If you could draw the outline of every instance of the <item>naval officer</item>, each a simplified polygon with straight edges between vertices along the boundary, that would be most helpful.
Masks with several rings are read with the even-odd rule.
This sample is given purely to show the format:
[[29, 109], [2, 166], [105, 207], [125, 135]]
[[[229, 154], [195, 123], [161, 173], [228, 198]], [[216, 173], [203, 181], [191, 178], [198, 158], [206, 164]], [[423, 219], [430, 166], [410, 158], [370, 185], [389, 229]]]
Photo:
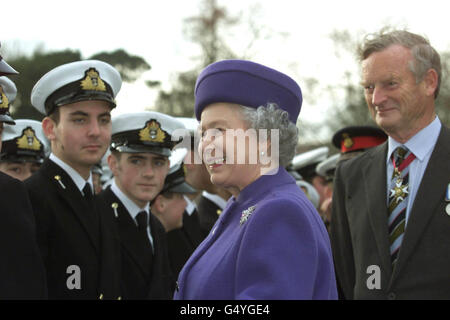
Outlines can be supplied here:
[[122, 114], [113, 118], [111, 153], [108, 157], [108, 164], [114, 176], [113, 183], [98, 195], [107, 209], [110, 216], [114, 218], [119, 234], [121, 246], [121, 285], [124, 299], [171, 299], [174, 286], [174, 281], [169, 264], [166, 234], [163, 226], [150, 210], [150, 203], [163, 188], [165, 179], [169, 169], [169, 155], [178, 140], [172, 138], [172, 133], [176, 130], [184, 127], [180, 122], [169, 116], [158, 112], [146, 111], [142, 112]]
[[[3, 173], [0, 173], [0, 188], [1, 210], [0, 237], [0, 299], [45, 299], [47, 295], [45, 272], [43, 263], [36, 240], [35, 223], [31, 206], [26, 189], [21, 182]], [[17, 90], [13, 82], [4, 76], [18, 73], [8, 65], [0, 56], [0, 100], [0, 137], [2, 134], [4, 123], [10, 125], [16, 124], [9, 113], [10, 100], [14, 100]]]
[[92, 166], [99, 162], [109, 145], [111, 134], [111, 109], [116, 106], [115, 98], [121, 87], [121, 77], [117, 70], [105, 62], [94, 60], [88, 60], [64, 64], [49, 71], [35, 85], [31, 94], [31, 102], [36, 109], [46, 115], [42, 122], [44, 133], [50, 141], [52, 152], [42, 165], [39, 171], [25, 181], [30, 197], [37, 224], [37, 239], [47, 271], [49, 299], [115, 299], [120, 297], [119, 276], [119, 244], [109, 225], [114, 221], [98, 210], [94, 198], [91, 171]]

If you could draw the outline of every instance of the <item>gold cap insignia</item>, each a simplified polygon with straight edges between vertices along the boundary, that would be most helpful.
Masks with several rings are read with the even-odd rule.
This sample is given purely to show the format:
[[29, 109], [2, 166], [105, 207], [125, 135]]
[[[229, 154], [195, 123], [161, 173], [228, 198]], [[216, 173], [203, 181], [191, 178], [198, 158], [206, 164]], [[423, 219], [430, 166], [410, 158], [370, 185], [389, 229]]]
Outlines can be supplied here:
[[105, 91], [106, 91], [106, 87], [104, 81], [100, 78], [99, 73], [95, 68], [90, 68], [90, 69], [86, 71], [86, 77], [82, 80], [80, 84], [82, 89], [84, 90]]
[[28, 128], [24, 129], [23, 134], [20, 138], [17, 139], [17, 144], [18, 148], [22, 149], [33, 150], [40, 150], [41, 146], [41, 144], [38, 139], [37, 140], [34, 130], [30, 127], [26, 127]]
[[186, 178], [187, 174], [187, 170], [185, 164], [184, 166], [184, 162], [182, 165], [184, 177], [185, 176]]
[[162, 143], [163, 142], [164, 142], [166, 136], [164, 132], [161, 130], [160, 125], [156, 120], [150, 120], [142, 130], [140, 130], [139, 135], [141, 141], [158, 142]]
[[344, 145], [347, 149], [348, 148], [352, 147], [354, 143], [352, 139], [350, 138], [349, 134], [344, 133], [343, 135], [344, 141]]
[[9, 107], [9, 101], [6, 95], [4, 94], [3, 89], [0, 85], [0, 109], [4, 109]]

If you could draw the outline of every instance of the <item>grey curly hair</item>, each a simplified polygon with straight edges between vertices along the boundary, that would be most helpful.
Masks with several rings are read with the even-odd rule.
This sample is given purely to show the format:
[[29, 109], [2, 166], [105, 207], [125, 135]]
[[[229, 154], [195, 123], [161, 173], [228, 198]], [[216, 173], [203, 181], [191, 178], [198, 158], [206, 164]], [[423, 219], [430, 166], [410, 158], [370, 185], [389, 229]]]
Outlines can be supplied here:
[[279, 133], [279, 165], [285, 167], [290, 163], [295, 154], [298, 138], [298, 129], [295, 124], [290, 121], [288, 112], [279, 108], [277, 104], [273, 103], [268, 103], [267, 106], [261, 106], [256, 109], [244, 106], [241, 106], [241, 110], [244, 120], [248, 123], [250, 128], [257, 130], [264, 129], [268, 132], [269, 141], [271, 137], [270, 132], [271, 129], [277, 129]]

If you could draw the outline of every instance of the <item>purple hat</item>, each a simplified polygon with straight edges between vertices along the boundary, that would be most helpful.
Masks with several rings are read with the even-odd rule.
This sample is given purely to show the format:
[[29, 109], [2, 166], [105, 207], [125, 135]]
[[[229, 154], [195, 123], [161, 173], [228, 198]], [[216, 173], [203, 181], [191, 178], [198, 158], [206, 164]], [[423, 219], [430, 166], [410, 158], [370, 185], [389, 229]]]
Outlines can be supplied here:
[[240, 60], [224, 60], [212, 64], [208, 66], [202, 71], [197, 79], [195, 90], [195, 115], [199, 121], [204, 108], [210, 104], [220, 102], [233, 103], [249, 107], [256, 108], [260, 106], [265, 106], [269, 103], [275, 103], [282, 109], [289, 113], [290, 122], [296, 123], [301, 108], [302, 100], [301, 90], [298, 84], [290, 77], [280, 72], [262, 65], [250, 61]]

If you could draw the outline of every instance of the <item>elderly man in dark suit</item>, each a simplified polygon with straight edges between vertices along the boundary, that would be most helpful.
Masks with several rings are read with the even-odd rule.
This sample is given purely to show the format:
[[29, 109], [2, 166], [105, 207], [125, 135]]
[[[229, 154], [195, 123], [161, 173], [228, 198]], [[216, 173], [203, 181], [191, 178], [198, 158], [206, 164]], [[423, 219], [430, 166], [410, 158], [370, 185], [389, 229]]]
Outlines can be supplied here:
[[[45, 271], [36, 241], [35, 223], [29, 199], [25, 188], [21, 182], [3, 173], [0, 173], [0, 194], [1, 198], [0, 223], [0, 299], [46, 299], [47, 293]], [[15, 97], [16, 91], [15, 85], [10, 80], [0, 83], [0, 150], [1, 148], [1, 137], [4, 123], [14, 125], [14, 121], [9, 114], [9, 102], [12, 93]], [[18, 73], [0, 57], [0, 76]]]
[[39, 171], [25, 181], [36, 219], [38, 244], [47, 270], [49, 299], [116, 299], [120, 297], [119, 275], [120, 261], [120, 249], [117, 237], [109, 226], [113, 224], [112, 218], [98, 210], [93, 197], [93, 189], [91, 169], [103, 156], [109, 145], [111, 137], [111, 109], [115, 107], [115, 97], [121, 86], [121, 77], [117, 70], [105, 62], [94, 60], [88, 60], [65, 64], [49, 71], [37, 82], [32, 91], [31, 102], [36, 109], [47, 116], [42, 121], [43, 131], [50, 141], [52, 152], [42, 165]]
[[342, 163], [336, 172], [331, 229], [331, 236], [336, 270], [346, 299], [450, 299], [450, 257], [448, 253], [450, 222], [449, 188], [450, 176], [450, 130], [442, 125], [435, 112], [435, 100], [438, 94], [441, 77], [440, 57], [427, 40], [421, 36], [405, 31], [383, 31], [366, 38], [360, 50], [360, 59], [362, 63], [362, 83], [368, 108], [375, 121], [389, 136], [387, 142], [368, 151], [360, 156]]

